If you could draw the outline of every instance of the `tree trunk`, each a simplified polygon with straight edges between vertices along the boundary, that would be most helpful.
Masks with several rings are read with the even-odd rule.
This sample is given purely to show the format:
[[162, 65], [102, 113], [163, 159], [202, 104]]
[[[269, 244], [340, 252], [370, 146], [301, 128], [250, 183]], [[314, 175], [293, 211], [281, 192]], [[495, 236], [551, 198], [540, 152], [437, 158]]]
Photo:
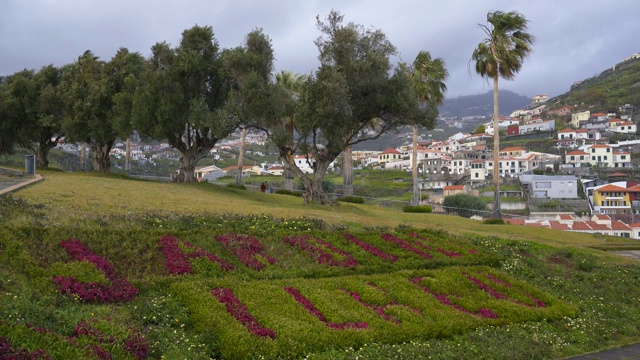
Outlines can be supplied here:
[[49, 151], [56, 146], [56, 143], [52, 142], [48, 142], [50, 143], [40, 144], [36, 150], [36, 157], [38, 167], [47, 168], [49, 164], [48, 155]]
[[86, 165], [86, 143], [82, 143], [81, 147], [80, 158], [80, 165], [81, 169], [85, 169]]
[[110, 152], [114, 141], [107, 141], [106, 143], [100, 142], [95, 142], [91, 143], [91, 153], [93, 168], [94, 172], [110, 172]]
[[242, 127], [241, 139], [241, 143], [240, 150], [238, 158], [238, 170], [236, 176], [235, 184], [238, 185], [242, 185], [242, 181], [244, 158], [245, 149], [246, 131], [246, 127]]
[[125, 160], [125, 164], [124, 169], [126, 174], [129, 174], [131, 169], [131, 141], [130, 137], [127, 137], [126, 141]]
[[353, 147], [349, 146], [344, 149], [343, 156], [343, 196], [353, 196], [353, 165], [352, 148]]
[[417, 127], [413, 125], [413, 131], [412, 154], [412, 165], [411, 163], [412, 168], [413, 188], [413, 198], [412, 205], [419, 205], [420, 201], [419, 187], [418, 182], [417, 156], [418, 155], [417, 148]]
[[493, 76], [494, 88], [493, 98], [494, 102], [493, 123], [494, 134], [493, 157], [493, 178], [494, 192], [493, 219], [501, 219], [500, 191], [499, 154], [499, 112], [498, 89], [498, 74]]
[[[285, 159], [284, 158], [283, 162], [287, 162], [293, 166], [294, 162], [294, 156], [292, 150], [293, 143], [294, 131], [293, 117], [289, 117], [286, 123], [286, 130], [289, 137]], [[294, 181], [293, 181], [295, 174], [288, 166], [284, 166], [284, 175], [285, 179], [284, 183], [284, 187], [286, 190], [293, 191], [294, 189]]]

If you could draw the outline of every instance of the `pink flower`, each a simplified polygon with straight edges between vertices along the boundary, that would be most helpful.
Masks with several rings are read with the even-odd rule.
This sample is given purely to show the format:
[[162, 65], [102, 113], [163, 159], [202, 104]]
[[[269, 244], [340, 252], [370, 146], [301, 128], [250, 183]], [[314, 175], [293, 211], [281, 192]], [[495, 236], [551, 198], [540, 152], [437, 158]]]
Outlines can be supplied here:
[[415, 277], [408, 280], [415, 284], [426, 292], [432, 295], [440, 302], [445, 305], [452, 307], [461, 312], [469, 314], [478, 316], [484, 318], [498, 318], [498, 315], [490, 309], [480, 308], [476, 314], [470, 311], [465, 309], [458, 305], [453, 303], [447, 296], [446, 294], [439, 294], [431, 290], [427, 287], [422, 284], [423, 277]]
[[159, 245], [166, 257], [166, 266], [170, 274], [177, 274], [192, 273], [193, 270], [189, 262], [189, 258], [197, 258], [206, 257], [213, 263], [218, 264], [223, 271], [229, 271], [235, 269], [235, 266], [219, 258], [215, 255], [197, 247], [188, 242], [183, 242], [183, 246], [194, 251], [185, 254], [179, 246], [179, 239], [174, 236], [162, 236], [159, 242]]
[[364, 322], [348, 322], [342, 323], [328, 322], [324, 316], [313, 304], [309, 299], [304, 296], [296, 289], [292, 287], [285, 287], [284, 290], [293, 296], [295, 300], [299, 303], [310, 313], [316, 317], [327, 326], [333, 329], [341, 330], [344, 329], [363, 329], [368, 328], [368, 323]]
[[138, 289], [124, 279], [117, 277], [112, 265], [105, 259], [91, 252], [92, 251], [78, 240], [68, 239], [70, 240], [60, 242], [60, 246], [64, 248], [68, 254], [78, 261], [86, 261], [92, 264], [99, 270], [104, 272], [106, 278], [110, 281], [110, 285], [107, 285], [94, 282], [83, 283], [79, 282], [73, 277], [65, 277], [59, 276], [52, 278], [61, 293], [71, 295], [76, 295], [84, 301], [99, 303], [108, 303], [127, 302], [132, 300], [138, 293]]
[[221, 303], [225, 304], [227, 310], [234, 318], [245, 326], [249, 331], [251, 333], [257, 336], [264, 337], [268, 337], [275, 340], [276, 335], [273, 330], [261, 326], [255, 318], [248, 313], [246, 306], [237, 299], [230, 288], [218, 288], [210, 291]]
[[410, 251], [418, 255], [431, 260], [432, 256], [428, 253], [423, 251], [412, 246], [407, 242], [389, 233], [385, 233], [380, 235], [386, 241], [391, 242], [396, 244], [405, 250]]
[[363, 249], [373, 255], [389, 261], [394, 262], [398, 260], [396, 256], [390, 255], [384, 252], [377, 247], [369, 243], [363, 241], [350, 234], [343, 233], [342, 236], [349, 241], [355, 244]]
[[278, 262], [273, 257], [262, 255], [263, 248], [257, 239], [251, 236], [236, 234], [229, 234], [225, 235], [219, 235], [214, 237], [222, 243], [237, 256], [240, 261], [250, 268], [257, 271], [264, 269], [265, 265], [257, 256], [260, 256], [271, 264]]
[[[284, 242], [297, 247], [303, 251], [312, 255], [319, 264], [328, 264], [332, 266], [353, 267], [357, 266], [358, 264], [357, 260], [348, 253], [319, 238], [313, 238], [308, 235], [299, 235], [295, 236], [289, 236], [284, 239]], [[344, 258], [343, 260], [338, 260], [335, 258], [335, 254]], [[313, 241], [317, 245], [312, 244]]]

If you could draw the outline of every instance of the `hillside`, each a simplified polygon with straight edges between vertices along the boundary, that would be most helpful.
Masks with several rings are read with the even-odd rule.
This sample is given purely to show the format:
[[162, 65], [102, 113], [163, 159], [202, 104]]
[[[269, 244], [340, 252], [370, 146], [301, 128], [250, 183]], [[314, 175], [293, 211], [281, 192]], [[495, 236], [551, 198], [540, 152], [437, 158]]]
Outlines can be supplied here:
[[303, 205], [300, 197], [247, 191], [208, 184], [157, 183], [104, 174], [40, 171], [46, 180], [0, 199], [0, 340], [0, 358], [105, 359], [297, 359], [466, 359], [563, 358], [640, 340], [639, 286], [640, 264], [596, 249], [616, 246], [637, 247], [631, 240], [511, 225], [492, 225], [464, 218], [431, 214], [412, 214], [370, 205], [346, 204], [329, 207]]
[[[460, 96], [456, 98], [449, 99], [445, 99], [439, 110], [442, 117], [456, 117], [458, 118], [472, 116], [492, 116], [493, 110], [493, 89], [483, 94], [464, 96]], [[526, 108], [531, 102], [531, 98], [517, 94], [507, 90], [499, 90], [499, 98], [500, 114], [506, 116], [512, 113], [514, 110]]]
[[620, 63], [605, 70], [598, 75], [575, 83], [567, 93], [558, 96], [550, 100], [549, 104], [552, 109], [561, 107], [567, 105], [574, 105], [581, 109], [594, 108], [598, 110], [615, 110], [623, 105], [628, 104], [640, 106], [640, 59], [634, 59]]

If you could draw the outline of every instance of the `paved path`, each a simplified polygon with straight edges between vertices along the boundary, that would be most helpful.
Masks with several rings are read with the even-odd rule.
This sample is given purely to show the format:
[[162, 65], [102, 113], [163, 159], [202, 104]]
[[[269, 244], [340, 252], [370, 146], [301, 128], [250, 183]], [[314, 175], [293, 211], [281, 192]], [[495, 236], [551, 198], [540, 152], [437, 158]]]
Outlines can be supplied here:
[[589, 354], [582, 355], [570, 358], [570, 360], [617, 360], [630, 359], [628, 360], [636, 359], [636, 360], [640, 359], [640, 343], [635, 344], [623, 347], [600, 352]]
[[11, 176], [0, 174], [0, 196], [17, 190], [25, 186], [27, 186], [36, 182], [43, 180], [42, 176], [36, 173], [35, 176]]

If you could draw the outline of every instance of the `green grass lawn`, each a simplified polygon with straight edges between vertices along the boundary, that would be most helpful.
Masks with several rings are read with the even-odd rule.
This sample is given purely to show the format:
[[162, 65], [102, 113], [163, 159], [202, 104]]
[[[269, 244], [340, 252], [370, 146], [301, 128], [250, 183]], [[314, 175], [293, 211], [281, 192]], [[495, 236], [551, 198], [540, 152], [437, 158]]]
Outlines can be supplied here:
[[7, 351], [32, 355], [45, 352], [53, 358], [112, 358], [195, 359], [303, 358], [316, 359], [432, 359], [560, 358], [640, 341], [639, 262], [597, 249], [640, 248], [634, 240], [510, 225], [493, 225], [454, 216], [409, 213], [373, 205], [346, 203], [330, 206], [307, 205], [298, 197], [241, 190], [208, 184], [174, 184], [143, 181], [112, 175], [39, 171], [46, 179], [0, 200], [0, 341]]

